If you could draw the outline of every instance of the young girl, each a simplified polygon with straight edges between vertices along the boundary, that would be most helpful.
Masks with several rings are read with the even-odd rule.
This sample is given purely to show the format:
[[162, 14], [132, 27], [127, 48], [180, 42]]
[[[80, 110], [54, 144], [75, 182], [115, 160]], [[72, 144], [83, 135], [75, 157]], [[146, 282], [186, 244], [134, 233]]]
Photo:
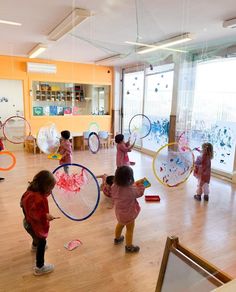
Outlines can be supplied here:
[[125, 165], [134, 165], [135, 163], [129, 161], [128, 152], [132, 152], [131, 151], [134, 146], [135, 142], [131, 145], [129, 140], [126, 144], [124, 141], [124, 136], [123, 134], [119, 134], [115, 136], [115, 141], [117, 144], [117, 148], [116, 163], [117, 167], [119, 167]]
[[24, 216], [23, 224], [25, 229], [31, 236], [33, 240], [32, 245], [32, 251], [36, 249], [36, 266], [34, 269], [34, 275], [41, 275], [52, 272], [54, 269], [54, 265], [44, 263], [44, 256], [45, 252], [46, 240], [49, 230], [49, 220], [57, 219], [49, 213], [48, 200], [47, 198], [51, 193], [55, 185], [55, 179], [52, 173], [44, 169], [34, 176], [33, 181], [29, 183], [27, 190], [22, 196], [20, 204], [23, 210]]
[[109, 198], [110, 202], [108, 203], [110, 203], [108, 208], [110, 209], [113, 208], [113, 201], [111, 197], [111, 188], [113, 184], [114, 180], [114, 176], [112, 175], [108, 176], [107, 174], [102, 174], [104, 175], [100, 175], [95, 178], [101, 178], [102, 180], [102, 184], [100, 185], [100, 189], [107, 198]]
[[194, 176], [198, 179], [198, 184], [196, 194], [194, 197], [196, 200], [201, 201], [201, 196], [203, 192], [204, 194], [204, 200], [207, 201], [209, 200], [209, 187], [211, 172], [211, 160], [213, 157], [213, 148], [212, 144], [208, 143], [204, 143], [202, 146], [202, 155], [198, 156], [195, 162], [194, 172]]
[[[72, 160], [72, 148], [71, 144], [69, 140], [70, 136], [70, 132], [66, 130], [61, 132], [61, 137], [60, 146], [58, 151], [62, 156], [62, 157], [59, 162], [60, 165], [65, 164], [70, 164]], [[68, 166], [64, 166], [64, 170], [68, 175]]]
[[114, 183], [111, 190], [112, 197], [114, 201], [116, 218], [118, 222], [115, 231], [115, 235], [114, 244], [121, 244], [124, 240], [124, 236], [121, 235], [124, 226], [126, 226], [126, 244], [125, 248], [126, 252], [131, 253], [137, 252], [141, 249], [137, 246], [133, 246], [133, 232], [136, 218], [140, 211], [140, 207], [137, 198], [143, 196], [144, 192], [144, 188], [143, 185], [138, 185], [138, 186], [134, 184], [133, 171], [129, 166], [122, 166], [117, 169], [115, 175]]
[[102, 180], [102, 184], [100, 185], [100, 189], [104, 194], [106, 196], [110, 198], [111, 198], [111, 187], [114, 181], [114, 176], [112, 175], [108, 176], [107, 174], [102, 174], [104, 175], [100, 175], [95, 178], [101, 178]]

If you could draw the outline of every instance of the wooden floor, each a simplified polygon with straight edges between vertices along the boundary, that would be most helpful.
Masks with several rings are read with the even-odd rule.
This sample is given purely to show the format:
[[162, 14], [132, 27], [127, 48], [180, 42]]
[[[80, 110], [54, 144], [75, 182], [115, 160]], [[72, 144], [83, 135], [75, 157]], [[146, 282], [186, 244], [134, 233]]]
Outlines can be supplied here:
[[[145, 192], [149, 194], [159, 194], [161, 198], [160, 203], [146, 203], [143, 198], [139, 199], [142, 210], [136, 222], [134, 238], [134, 243], [139, 245], [141, 249], [139, 254], [125, 254], [124, 245], [118, 246], [113, 246], [114, 229], [116, 222], [113, 209], [108, 209], [108, 203], [103, 195], [97, 210], [93, 216], [84, 222], [74, 222], [62, 216], [50, 197], [50, 209], [52, 214], [62, 218], [51, 223], [46, 261], [55, 264], [55, 272], [41, 277], [32, 276], [32, 269], [36, 255], [30, 252], [31, 239], [22, 227], [22, 212], [19, 206], [19, 199], [27, 187], [27, 183], [40, 169], [47, 169], [52, 170], [58, 165], [57, 161], [48, 160], [44, 154], [35, 155], [19, 151], [15, 153], [17, 160], [17, 165], [11, 172], [0, 173], [6, 180], [0, 183], [0, 219], [1, 225], [0, 248], [0, 291], [76, 291], [87, 292], [92, 291], [105, 292], [109, 291], [116, 292], [148, 292], [154, 291], [157, 279], [165, 242], [168, 235], [179, 235], [180, 242], [223, 270], [236, 277], [236, 187], [227, 182], [213, 178], [211, 182], [211, 191], [209, 203], [193, 201], [193, 197], [196, 186], [196, 181], [192, 176], [185, 185], [174, 188], [165, 188], [155, 180], [152, 170], [152, 158], [134, 151], [130, 154], [131, 160], [137, 161], [134, 170], [136, 180], [145, 176], [152, 182], [152, 187]], [[97, 175], [104, 173], [112, 174], [115, 169], [115, 148], [106, 150], [102, 150], [96, 155], [91, 154], [87, 151], [75, 151], [73, 157], [74, 162], [83, 164], [89, 168]], [[63, 247], [64, 243], [73, 239], [79, 239], [83, 242], [82, 246], [70, 252]]]

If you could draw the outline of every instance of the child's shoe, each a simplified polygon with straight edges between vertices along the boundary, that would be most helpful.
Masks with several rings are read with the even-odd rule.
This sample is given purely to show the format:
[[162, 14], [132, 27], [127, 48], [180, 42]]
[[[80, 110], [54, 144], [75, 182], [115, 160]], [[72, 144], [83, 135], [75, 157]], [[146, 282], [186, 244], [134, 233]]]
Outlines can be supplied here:
[[141, 247], [132, 245], [130, 246], [125, 246], [125, 249], [126, 253], [135, 253], [139, 252], [140, 248]]
[[205, 201], [209, 201], [209, 196], [208, 195], [204, 195], [204, 199]]
[[40, 268], [36, 267], [34, 269], [34, 275], [39, 276], [49, 273], [53, 271], [54, 271], [54, 265], [52, 264], [44, 264], [44, 266]]
[[136, 163], [131, 161], [130, 162], [130, 166], [134, 166]]
[[194, 199], [198, 201], [201, 201], [201, 195], [194, 195]]
[[124, 240], [124, 236], [123, 235], [121, 236], [117, 239], [116, 237], [114, 240], [114, 244], [117, 245], [123, 242]]

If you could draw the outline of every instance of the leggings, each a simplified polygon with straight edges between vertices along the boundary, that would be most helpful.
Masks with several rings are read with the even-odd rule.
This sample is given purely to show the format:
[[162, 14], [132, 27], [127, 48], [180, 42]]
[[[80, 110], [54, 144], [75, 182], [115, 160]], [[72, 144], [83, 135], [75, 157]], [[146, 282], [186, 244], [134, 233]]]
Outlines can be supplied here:
[[198, 184], [196, 192], [197, 195], [202, 195], [203, 192], [204, 194], [205, 195], [209, 195], [209, 185], [208, 183], [204, 183], [201, 187], [200, 182], [199, 180], [198, 183]]
[[125, 235], [126, 241], [126, 246], [130, 246], [132, 245], [133, 237], [133, 232], [135, 224], [135, 221], [133, 221], [129, 223], [124, 225], [119, 223], [117, 223], [115, 231], [115, 238], [118, 239], [120, 238], [122, 231], [124, 227], [125, 225], [126, 227], [126, 237]]
[[32, 245], [37, 247], [36, 256], [36, 266], [39, 268], [43, 267], [44, 263], [44, 258], [46, 242], [46, 238], [41, 238], [37, 236], [36, 235], [31, 226], [24, 218], [23, 223], [24, 227], [26, 231], [30, 234], [33, 240]]

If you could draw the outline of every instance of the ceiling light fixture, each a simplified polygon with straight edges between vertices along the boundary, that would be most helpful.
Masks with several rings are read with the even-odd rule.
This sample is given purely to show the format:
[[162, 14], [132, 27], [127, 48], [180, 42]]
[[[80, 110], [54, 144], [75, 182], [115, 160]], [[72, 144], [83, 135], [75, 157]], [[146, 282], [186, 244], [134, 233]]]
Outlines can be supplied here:
[[[158, 46], [154, 45], [151, 45], [138, 42], [127, 41], [124, 43], [135, 45], [142, 47], [156, 48]], [[186, 53], [187, 51], [185, 50], [169, 48], [163, 47], [164, 48], [159, 48], [161, 51], [161, 49], [163, 50], [167, 50], [177, 52]]]
[[91, 11], [85, 9], [75, 8], [69, 15], [50, 32], [48, 36], [48, 40], [52, 41], [56, 41], [60, 39], [67, 34], [74, 28], [91, 16]]
[[234, 19], [230, 19], [223, 22], [223, 27], [226, 28], [236, 28], [236, 18], [232, 18]]
[[29, 58], [35, 58], [42, 53], [48, 48], [47, 46], [42, 44], [39, 44], [35, 46], [28, 54]]
[[109, 62], [121, 59], [125, 57], [125, 55], [121, 54], [115, 54], [117, 55], [113, 55], [109, 57], [108, 57], [95, 61], [95, 64], [98, 65], [107, 65]]
[[17, 26], [21, 26], [22, 24], [21, 23], [9, 21], [3, 20], [0, 19], [0, 24], [5, 24]]
[[[171, 50], [175, 50], [175, 49], [169, 49], [169, 47], [186, 42], [192, 40], [192, 36], [188, 33], [185, 33], [185, 34], [174, 37], [157, 43], [151, 45], [147, 44], [134, 42], [130, 42], [126, 41], [126, 43], [137, 45], [141, 46], [141, 48], [139, 48], [137, 53], [139, 54], [143, 54], [151, 52], [162, 49]], [[147, 48], [142, 48], [142, 46], [144, 47], [149, 47]], [[177, 50], [177, 48], [176, 51], [180, 51], [182, 50]], [[184, 52], [186, 52], [185, 50]]]

